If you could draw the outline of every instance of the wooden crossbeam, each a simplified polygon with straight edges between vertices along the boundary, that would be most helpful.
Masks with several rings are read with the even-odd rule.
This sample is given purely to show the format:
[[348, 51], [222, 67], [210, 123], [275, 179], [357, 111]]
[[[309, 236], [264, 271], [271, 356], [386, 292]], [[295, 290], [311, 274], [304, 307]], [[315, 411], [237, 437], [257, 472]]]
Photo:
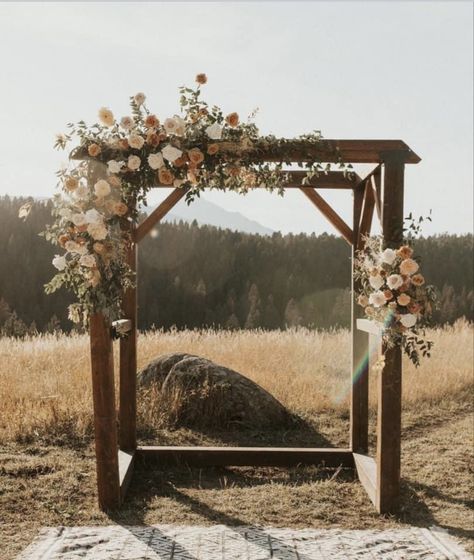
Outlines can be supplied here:
[[[242, 156], [249, 162], [304, 162], [313, 160], [330, 163], [342, 161], [346, 163], [381, 163], [391, 154], [397, 154], [406, 163], [411, 163], [415, 164], [421, 161], [420, 157], [410, 149], [406, 143], [400, 140], [358, 140], [324, 139], [318, 142], [309, 142], [301, 139], [293, 140], [280, 139], [280, 143], [270, 142], [263, 139], [254, 146], [244, 147], [239, 144], [224, 141], [218, 142], [220, 146], [220, 153]], [[123, 157], [123, 152], [104, 148], [99, 158], [103, 162]], [[71, 153], [71, 158], [80, 160], [91, 159], [87, 150], [87, 146], [80, 146]]]
[[301, 188], [301, 190], [339, 232], [351, 246], [353, 242], [353, 231], [346, 223], [318, 193], [314, 189], [308, 188]]
[[163, 217], [185, 196], [187, 189], [185, 188], [175, 188], [165, 199], [136, 229], [134, 239], [136, 243], [140, 242]]
[[180, 447], [158, 446], [138, 446], [136, 459], [155, 462], [160, 465], [177, 465], [184, 464], [194, 466], [295, 466], [301, 464], [323, 465], [329, 467], [337, 467], [342, 466], [350, 468], [354, 468], [354, 462], [351, 450], [338, 448], [276, 448], [238, 447]]

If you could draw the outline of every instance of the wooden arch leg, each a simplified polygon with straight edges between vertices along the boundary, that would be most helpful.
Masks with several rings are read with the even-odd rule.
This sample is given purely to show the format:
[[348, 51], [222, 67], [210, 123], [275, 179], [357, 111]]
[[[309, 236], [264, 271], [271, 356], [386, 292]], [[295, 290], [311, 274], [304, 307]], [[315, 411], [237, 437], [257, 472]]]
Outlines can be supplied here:
[[99, 507], [103, 510], [110, 510], [118, 508], [120, 504], [120, 494], [117, 437], [117, 429], [115, 399], [113, 349], [109, 323], [101, 313], [91, 315], [90, 322], [91, 365], [94, 414], [95, 445], [96, 453], [97, 480]]

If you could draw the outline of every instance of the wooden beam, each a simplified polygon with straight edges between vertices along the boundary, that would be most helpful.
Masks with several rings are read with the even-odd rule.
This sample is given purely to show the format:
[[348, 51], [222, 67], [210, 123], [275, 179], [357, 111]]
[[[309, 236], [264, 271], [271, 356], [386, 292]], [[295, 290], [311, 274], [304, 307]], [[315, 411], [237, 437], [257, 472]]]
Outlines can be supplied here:
[[370, 235], [371, 226], [372, 222], [375, 203], [375, 200], [373, 190], [370, 184], [370, 177], [365, 184], [365, 188], [363, 206], [356, 244], [357, 248], [360, 249], [363, 247], [364, 237]]
[[135, 458], [135, 452], [126, 452], [119, 449], [118, 456], [119, 470], [119, 474], [120, 494], [121, 502], [123, 502], [132, 478]]
[[354, 462], [351, 450], [334, 448], [267, 448], [245, 447], [194, 447], [138, 446], [137, 451], [137, 459], [155, 462], [161, 466], [186, 464], [192, 466], [295, 466], [301, 464], [319, 465], [329, 467], [336, 467], [340, 466], [354, 468]]
[[[383, 348], [385, 363], [379, 376], [378, 393], [377, 438], [377, 479], [376, 508], [381, 513], [393, 513], [399, 508], [400, 486], [401, 429], [402, 355], [400, 344], [390, 347], [385, 344]], [[404, 162], [401, 158], [386, 160], [384, 170], [384, 190], [382, 215], [383, 221], [383, 233], [385, 245], [391, 248], [397, 248], [403, 239]]]
[[351, 246], [353, 242], [353, 233], [350, 227], [345, 222], [319, 194], [314, 189], [302, 188], [300, 190], [307, 196], [312, 203], [313, 203], [344, 238]]
[[380, 224], [382, 224], [382, 211], [381, 188], [381, 164], [376, 169], [374, 174], [372, 175], [371, 180], [372, 187], [373, 189], [375, 206]]
[[356, 469], [359, 480], [366, 491], [372, 503], [376, 506], [376, 490], [377, 480], [376, 463], [373, 458], [363, 454], [354, 453], [353, 455]]
[[135, 232], [135, 242], [139, 243], [164, 216], [185, 196], [187, 189], [185, 188], [177, 188], [172, 191], [158, 207], [151, 213], [148, 216], [137, 228]]
[[[278, 143], [268, 141], [263, 137], [259, 142], [245, 148], [240, 144], [223, 141], [218, 142], [220, 146], [220, 153], [240, 156], [248, 162], [305, 162], [314, 160], [329, 163], [342, 161], [346, 163], [382, 163], [387, 154], [396, 153], [405, 163], [418, 163], [421, 159], [402, 140], [375, 140], [323, 139], [317, 143], [299, 139], [295, 140], [279, 139]], [[105, 162], [111, 159], [123, 159], [123, 151], [104, 148], [98, 159]], [[71, 152], [71, 159], [90, 159], [87, 150], [87, 146], [80, 146]]]
[[[351, 309], [351, 392], [350, 415], [350, 438], [352, 451], [367, 453], [368, 449], [368, 393], [369, 357], [369, 338], [367, 334], [357, 329], [357, 323], [364, 314], [362, 307], [357, 302], [357, 296], [360, 291], [360, 282], [355, 279], [355, 268], [354, 263], [358, 246], [354, 244], [352, 248], [352, 276]], [[361, 210], [365, 189], [364, 185], [360, 185], [354, 191], [353, 218], [353, 233], [354, 239], [358, 239]]]
[[[123, 314], [130, 323], [130, 328], [127, 336], [120, 339], [120, 373], [119, 396], [119, 443], [120, 449], [129, 451], [136, 449], [136, 436], [137, 392], [136, 384], [137, 368], [137, 287], [127, 289], [123, 296], [122, 303]], [[135, 224], [127, 221], [122, 224], [122, 228], [126, 241], [126, 257], [128, 266], [136, 273], [137, 269], [137, 245], [133, 240], [135, 232]]]
[[99, 506], [102, 510], [112, 510], [118, 508], [120, 504], [119, 472], [117, 450], [117, 424], [116, 420], [113, 352], [110, 325], [101, 313], [96, 313], [90, 316], [90, 330], [91, 364], [96, 458], [97, 479]]

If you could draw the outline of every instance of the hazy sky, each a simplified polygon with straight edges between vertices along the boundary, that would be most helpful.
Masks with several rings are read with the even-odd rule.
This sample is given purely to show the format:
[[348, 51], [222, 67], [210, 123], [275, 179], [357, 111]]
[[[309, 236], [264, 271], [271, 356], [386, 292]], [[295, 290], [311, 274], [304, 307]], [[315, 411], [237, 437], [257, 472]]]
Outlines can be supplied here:
[[[47, 196], [53, 194], [56, 169], [67, 156], [52, 149], [55, 133], [65, 130], [65, 123], [82, 119], [95, 123], [98, 107], [109, 106], [117, 116], [128, 114], [128, 96], [142, 90], [147, 94], [149, 107], [163, 119], [178, 111], [177, 88], [184, 83], [192, 84], [196, 72], [207, 72], [209, 79], [204, 92], [210, 102], [221, 105], [225, 112], [238, 111], [243, 117], [259, 106], [257, 122], [262, 132], [289, 137], [320, 128], [326, 138], [402, 138], [423, 158], [420, 164], [407, 167], [405, 208], [424, 215], [432, 207], [434, 223], [425, 232], [471, 232], [473, 196], [473, 38], [471, 2], [371, 2], [140, 3], [102, 3], [0, 3], [0, 66], [2, 75], [0, 93], [0, 194]], [[241, 212], [276, 231], [333, 231], [299, 191], [286, 194], [285, 199], [260, 191], [243, 198], [231, 193], [210, 193], [205, 197], [228, 209]], [[350, 194], [323, 192], [346, 219], [350, 220]]]

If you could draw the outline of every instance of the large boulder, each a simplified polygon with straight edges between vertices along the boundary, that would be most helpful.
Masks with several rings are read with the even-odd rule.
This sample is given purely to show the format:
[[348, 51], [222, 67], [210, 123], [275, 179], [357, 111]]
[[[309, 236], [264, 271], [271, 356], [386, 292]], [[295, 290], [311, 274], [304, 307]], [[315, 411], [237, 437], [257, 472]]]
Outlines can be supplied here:
[[238, 372], [201, 357], [179, 353], [164, 355], [152, 361], [139, 375], [139, 386], [146, 388], [157, 387], [156, 397], [160, 399], [161, 409], [165, 408], [169, 418], [174, 425], [196, 428], [228, 429], [238, 427], [248, 429], [279, 429], [287, 427], [292, 422], [292, 416], [278, 400], [260, 386]]

